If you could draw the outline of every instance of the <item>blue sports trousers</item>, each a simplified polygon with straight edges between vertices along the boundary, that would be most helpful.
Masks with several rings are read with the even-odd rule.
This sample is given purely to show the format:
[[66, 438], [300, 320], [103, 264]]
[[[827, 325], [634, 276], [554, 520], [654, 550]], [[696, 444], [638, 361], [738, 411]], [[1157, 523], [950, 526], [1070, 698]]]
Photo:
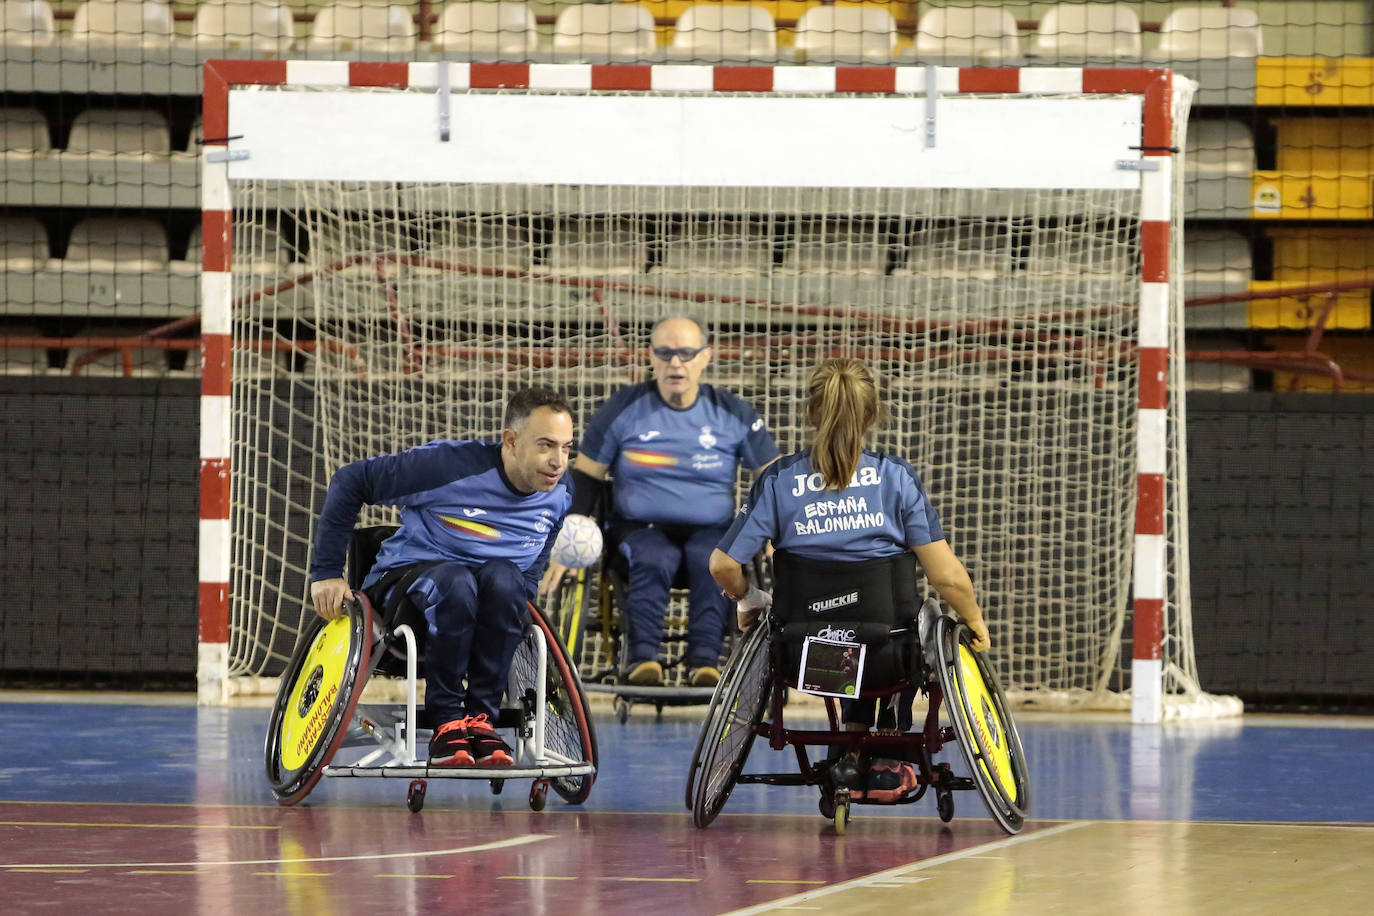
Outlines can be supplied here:
[[685, 563], [690, 596], [686, 651], [684, 661], [689, 668], [718, 664], [724, 634], [726, 601], [708, 570], [709, 557], [729, 526], [710, 526], [692, 530], [682, 538], [674, 537], [660, 527], [647, 527], [629, 530], [620, 537], [619, 550], [628, 563], [628, 592], [624, 614], [628, 638], [627, 663], [657, 659], [664, 634], [664, 622], [671, 589], [679, 568]]
[[436, 725], [468, 715], [488, 714], [494, 724], [506, 686], [510, 666], [527, 622], [526, 581], [521, 571], [510, 560], [494, 559], [474, 568], [458, 562], [444, 562], [424, 570], [407, 589], [407, 597], [423, 614], [427, 629], [425, 641], [426, 707]]

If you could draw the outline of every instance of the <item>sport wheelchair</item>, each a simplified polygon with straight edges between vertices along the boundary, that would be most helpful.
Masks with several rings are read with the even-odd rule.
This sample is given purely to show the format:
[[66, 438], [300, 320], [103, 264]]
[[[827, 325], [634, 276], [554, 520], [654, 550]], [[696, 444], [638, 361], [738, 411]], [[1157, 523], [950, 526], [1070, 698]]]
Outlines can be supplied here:
[[[1027, 771], [1021, 741], [1003, 693], [983, 653], [973, 651], [971, 631], [929, 598], [917, 610], [915, 562], [911, 554], [857, 563], [823, 563], [775, 553], [776, 587], [774, 608], [746, 633], [730, 660], [708, 710], [690, 766], [685, 799], [697, 827], [707, 827], [722, 810], [737, 783], [818, 786], [821, 812], [843, 835], [855, 804], [910, 804], [933, 788], [939, 817], [946, 823], [954, 817], [954, 790], [977, 790], [995, 821], [1010, 835], [1020, 831], [1029, 802]], [[827, 696], [828, 730], [797, 730], [783, 723], [786, 689], [798, 686], [801, 645], [825, 629], [843, 631], [865, 647], [867, 656], [859, 698], [869, 699], [926, 693], [929, 707], [919, 731], [880, 730], [872, 733], [841, 730], [834, 698]], [[774, 750], [794, 748], [799, 773], [742, 773], [755, 738], [763, 737]], [[911, 765], [916, 780], [894, 792], [872, 792], [873, 761], [881, 757]], [[956, 743], [971, 776], [956, 776], [948, 763], [932, 760], [949, 743]], [[827, 755], [813, 762], [807, 747], [825, 747]], [[950, 724], [941, 724], [941, 708]]]
[[[666, 706], [706, 705], [714, 694], [714, 687], [692, 687], [687, 683], [685, 658], [689, 595], [685, 564], [676, 572], [665, 617], [665, 636], [660, 658], [665, 674], [662, 686], [641, 686], [623, 682], [619, 677], [628, 638], [623, 609], [628, 588], [628, 571], [625, 562], [608, 533], [601, 562], [582, 570], [572, 570], [549, 597], [547, 605], [571, 656], [577, 661], [588, 693], [611, 694], [617, 720], [624, 724], [635, 704], [652, 704], [659, 715]], [[718, 665], [723, 669], [734, 643], [733, 626], [728, 627]], [[763, 563], [755, 563], [755, 577], [766, 583], [769, 577]]]
[[[323, 777], [386, 777], [410, 779], [406, 803], [413, 813], [423, 808], [429, 778], [488, 779], [493, 793], [501, 792], [507, 779], [533, 779], [528, 800], [533, 811], [544, 809], [549, 786], [569, 804], [581, 804], [590, 794], [599, 758], [591, 717], [578, 675], [553, 627], [537, 608], [529, 606], [530, 623], [513, 659], [505, 698], [495, 727], [514, 730], [515, 765], [499, 767], [431, 767], [416, 755], [416, 746], [434, 726], [416, 703], [423, 621], [406, 601], [396, 619], [384, 623], [359, 585], [374, 563], [381, 543], [397, 529], [393, 525], [356, 528], [349, 549], [348, 579], [354, 595], [341, 618], [328, 623], [313, 613], [281, 678], [265, 742], [266, 776], [279, 805], [300, 803]], [[372, 673], [404, 676], [404, 705], [363, 702], [363, 692]], [[367, 749], [349, 754], [347, 762], [335, 762], [336, 754], [351, 748]]]

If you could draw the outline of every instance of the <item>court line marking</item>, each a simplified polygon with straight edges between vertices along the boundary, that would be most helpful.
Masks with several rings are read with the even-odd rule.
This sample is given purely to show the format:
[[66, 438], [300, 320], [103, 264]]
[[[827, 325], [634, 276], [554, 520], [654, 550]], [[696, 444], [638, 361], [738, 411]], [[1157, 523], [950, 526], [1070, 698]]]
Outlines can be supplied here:
[[177, 867], [200, 868], [251, 865], [268, 865], [408, 859], [488, 851], [530, 844], [555, 838], [553, 834], [529, 834], [504, 840], [470, 846], [428, 851], [411, 851], [398, 853], [345, 856], [259, 859], [249, 860], [157, 862], [95, 863], [48, 863], [44, 864], [20, 863], [9, 865], [0, 864], [0, 870], [8, 870], [43, 868], [122, 868], [126, 869], [145, 868], [173, 868]]
[[497, 878], [499, 880], [518, 880], [541, 881], [563, 881], [578, 880], [578, 876], [526, 875], [502, 875]]
[[122, 823], [118, 822], [72, 822], [50, 821], [6, 821], [0, 821], [0, 826], [76, 827], [91, 828], [107, 827], [114, 828], [165, 829], [237, 829], [260, 830], [280, 830], [280, 825], [193, 824]]
[[1060, 834], [1099, 823], [1095, 821], [1081, 821], [1048, 828], [1032, 833], [1015, 836], [934, 857], [923, 861], [895, 867], [887, 870], [848, 880], [813, 891], [805, 891], [791, 896], [745, 908], [730, 911], [722, 916], [752, 916], [780, 908], [795, 906], [843, 891], [872, 885], [876, 883], [904, 876], [911, 872], [949, 863], [988, 852]]

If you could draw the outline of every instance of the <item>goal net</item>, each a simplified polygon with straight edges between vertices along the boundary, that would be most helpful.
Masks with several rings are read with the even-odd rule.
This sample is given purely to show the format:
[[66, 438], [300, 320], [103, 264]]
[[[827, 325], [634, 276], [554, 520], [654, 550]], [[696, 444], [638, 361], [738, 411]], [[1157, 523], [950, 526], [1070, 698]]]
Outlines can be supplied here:
[[[495, 438], [506, 397], [531, 383], [561, 388], [575, 405], [577, 429], [618, 386], [647, 378], [647, 330], [674, 313], [699, 318], [715, 349], [704, 380], [736, 392], [760, 409], [784, 454], [807, 445], [802, 380], [820, 358], [842, 355], [868, 360], [878, 372], [891, 416], [874, 443], [914, 463], [976, 585], [992, 631], [995, 667], [1014, 698], [1042, 708], [1134, 706], [1137, 720], [1238, 712], [1238, 703], [1200, 691], [1193, 656], [1189, 605], [1178, 273], [1178, 169], [1168, 147], [1181, 148], [1190, 84], [1163, 71], [905, 69], [261, 64], [207, 65], [206, 137], [205, 194], [205, 396], [201, 691], [207, 702], [270, 689], [309, 614], [307, 568], [312, 531], [331, 473], [346, 462], [443, 438]], [[390, 521], [389, 510], [368, 510], [365, 521]]]

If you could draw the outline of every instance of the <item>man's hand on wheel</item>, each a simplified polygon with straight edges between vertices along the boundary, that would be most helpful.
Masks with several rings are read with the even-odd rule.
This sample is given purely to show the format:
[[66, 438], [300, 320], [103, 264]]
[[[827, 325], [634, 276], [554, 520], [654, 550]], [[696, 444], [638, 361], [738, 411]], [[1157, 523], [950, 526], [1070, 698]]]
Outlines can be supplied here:
[[550, 594], [558, 585], [568, 571], [568, 567], [550, 559], [546, 570], [539, 583], [538, 593], [541, 597]]
[[311, 582], [311, 597], [317, 614], [329, 622], [342, 616], [344, 602], [353, 596], [345, 578], [331, 578]]

